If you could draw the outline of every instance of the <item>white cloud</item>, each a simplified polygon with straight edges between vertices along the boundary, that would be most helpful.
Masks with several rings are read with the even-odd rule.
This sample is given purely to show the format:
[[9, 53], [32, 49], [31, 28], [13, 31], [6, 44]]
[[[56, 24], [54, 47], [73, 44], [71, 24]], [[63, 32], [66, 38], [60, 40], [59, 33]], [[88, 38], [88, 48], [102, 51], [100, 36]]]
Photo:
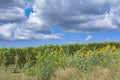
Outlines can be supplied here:
[[[40, 0], [35, 0], [35, 5], [40, 11], [40, 12], [38, 17], [42, 17], [44, 21], [45, 22], [46, 22], [50, 25], [54, 24], [60, 27], [65, 31], [80, 32], [93, 32], [109, 30], [116, 30], [120, 29], [120, 27], [114, 24], [113, 23], [113, 18], [112, 20], [111, 17], [114, 18], [116, 15], [119, 19], [120, 16], [118, 15], [117, 14], [119, 10], [115, 11], [115, 13], [109, 11], [111, 10], [116, 6], [115, 10], [117, 8], [120, 2], [119, 0], [112, 1], [110, 0], [79, 0], [81, 1], [77, 0], [44, 0], [38, 1]], [[112, 13], [114, 15], [111, 15]]]
[[72, 41], [68, 42], [68, 44], [77, 44], [79, 42], [75, 41]]
[[10, 23], [16, 22], [14, 23], [20, 22], [26, 20], [25, 14], [24, 13], [24, 9], [18, 7], [14, 7], [11, 9], [6, 9], [8, 10], [4, 9], [0, 9], [0, 23], [5, 23], [3, 24]]
[[39, 39], [59, 39], [61, 38], [57, 35], [50, 35], [40, 34], [34, 38]]
[[[52, 25], [56, 25], [60, 27], [60, 29], [64, 30], [66, 32], [96, 32], [101, 31], [116, 30], [120, 30], [120, 5], [119, 7], [120, 1], [118, 0], [113, 0], [115, 1], [109, 0], [34, 0], [35, 1], [28, 3], [30, 2], [26, 0], [0, 0], [0, 40], [22, 40], [41, 39], [58, 39], [62, 36], [57, 35], [52, 33], [51, 27]], [[28, 19], [26, 18], [25, 13], [25, 9], [31, 6], [32, 5], [34, 13], [31, 13]], [[92, 38], [92, 36], [88, 36], [88, 38], [86, 41]], [[25, 1], [27, 2], [27, 5], [25, 5]]]
[[[60, 39], [60, 36], [58, 35], [52, 34], [52, 32], [50, 26], [43, 21], [39, 16], [38, 18], [39, 10], [35, 7], [32, 8], [36, 10], [33, 14], [32, 12], [27, 20], [27, 17], [25, 15], [25, 9], [29, 7], [28, 5], [25, 6], [25, 1], [23, 0], [10, 0], [12, 1], [8, 0], [0, 0], [0, 40], [5, 40], [9, 41], [18, 40], [25, 40], [42, 39]], [[29, 1], [27, 1], [27, 5], [28, 3], [29, 5]]]
[[93, 36], [89, 35], [85, 38], [85, 41], [90, 41], [88, 40], [92, 39], [92, 37]]

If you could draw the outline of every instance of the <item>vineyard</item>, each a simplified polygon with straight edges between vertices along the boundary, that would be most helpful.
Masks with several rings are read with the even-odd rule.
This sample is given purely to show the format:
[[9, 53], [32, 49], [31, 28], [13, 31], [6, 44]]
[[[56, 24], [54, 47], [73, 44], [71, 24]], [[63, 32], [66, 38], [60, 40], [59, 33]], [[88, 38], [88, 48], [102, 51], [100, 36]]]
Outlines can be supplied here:
[[[81, 44], [77, 44], [57, 45], [51, 45], [53, 44], [36, 47], [15, 48], [1, 48], [0, 51], [0, 68], [1, 66], [3, 70], [4, 68], [4, 72], [8, 72], [6, 71], [12, 72], [17, 75], [18, 74], [20, 75], [21, 73], [26, 75], [27, 78], [21, 79], [24, 80], [120, 80], [120, 56], [120, 42], [106, 42], [102, 43], [97, 43]], [[4, 80], [6, 79], [1, 79], [0, 77], [0, 80]], [[11, 68], [12, 68], [12, 70], [8, 70]], [[16, 79], [14, 80], [18, 80], [20, 79]], [[1, 74], [0, 76], [1, 78]]]

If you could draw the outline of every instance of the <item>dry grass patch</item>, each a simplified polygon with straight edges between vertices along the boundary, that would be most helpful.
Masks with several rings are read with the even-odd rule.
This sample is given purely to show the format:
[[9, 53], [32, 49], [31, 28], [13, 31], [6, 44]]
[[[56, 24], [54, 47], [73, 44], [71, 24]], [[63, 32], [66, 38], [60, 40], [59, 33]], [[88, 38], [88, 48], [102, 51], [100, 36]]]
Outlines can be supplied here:
[[54, 76], [52, 76], [50, 80], [79, 80], [79, 75], [78, 77], [79, 73], [79, 70], [76, 68], [67, 68], [63, 69], [60, 69], [55, 72]]
[[111, 70], [106, 68], [97, 67], [95, 71], [91, 72], [91, 73], [88, 78], [90, 79], [88, 80], [114, 80], [111, 73]]

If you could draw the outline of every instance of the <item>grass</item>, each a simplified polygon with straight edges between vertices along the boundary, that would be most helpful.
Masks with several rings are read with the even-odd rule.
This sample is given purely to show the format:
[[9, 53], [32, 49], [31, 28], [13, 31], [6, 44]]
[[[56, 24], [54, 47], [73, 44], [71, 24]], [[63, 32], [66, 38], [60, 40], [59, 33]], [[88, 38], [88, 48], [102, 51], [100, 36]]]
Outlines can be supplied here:
[[[120, 73], [120, 69], [119, 67], [115, 68], [113, 65], [113, 69], [100, 67], [96, 67], [95, 70], [94, 70], [88, 74], [86, 74], [81, 71], [77, 68], [72, 68], [58, 69], [51, 78], [50, 80], [120, 80], [120, 75], [119, 77]], [[37, 80], [37, 78], [30, 76], [28, 76], [21, 72], [19, 73], [14, 73], [12, 72], [12, 68], [10, 68], [6, 71], [5, 72], [4, 67], [0, 66], [0, 80]]]
[[[52, 76], [50, 80], [120, 80], [120, 75], [119, 77], [120, 73], [119, 71], [120, 69], [119, 67], [118, 71], [115, 72], [114, 70], [106, 68], [100, 67], [96, 67], [95, 70], [92, 71], [92, 72], [85, 74], [87, 73], [84, 73], [78, 69], [76, 68], [67, 68], [63, 70], [63, 69], [58, 70], [56, 71], [54, 76]], [[117, 74], [114, 74], [115, 73]]]
[[26, 75], [22, 70], [17, 70], [20, 72], [16, 73], [13, 73], [13, 66], [10, 66], [6, 72], [5, 69], [3, 65], [1, 66], [0, 67], [0, 80], [37, 80], [35, 77]]
[[[99, 50], [91, 51], [83, 51], [78, 53], [78, 52], [73, 55], [70, 55], [68, 56], [64, 54], [60, 53], [59, 55], [55, 53], [53, 54], [45, 54], [45, 58], [43, 55], [42, 60], [39, 57], [38, 59], [40, 59], [39, 62], [38, 60], [40, 66], [39, 67], [40, 71], [41, 70], [40, 73], [38, 69], [38, 71], [40, 75], [40, 79], [38, 80], [120, 80], [120, 50], [118, 49], [113, 51], [108, 45], [105, 50], [101, 50], [101, 53]], [[40, 74], [42, 73], [41, 72], [44, 72], [44, 74]], [[63, 66], [62, 63], [65, 63]], [[41, 63], [46, 63], [44, 64]], [[48, 65], [44, 65], [46, 64], [47, 64]], [[42, 56], [38, 56], [40, 57]], [[58, 65], [55, 65], [56, 64]], [[45, 67], [47, 68], [44, 68]], [[48, 71], [45, 71], [46, 70]]]
[[35, 66], [30, 67], [28, 74], [26, 74], [23, 70], [17, 69], [19, 73], [13, 73], [13, 66], [10, 66], [6, 72], [4, 69], [4, 65], [0, 66], [0, 80], [120, 80], [120, 49], [115, 49], [115, 47], [110, 47], [109, 45], [105, 47], [100, 49], [94, 50], [85, 50], [85, 48], [84, 48], [81, 50], [76, 51], [73, 55], [69, 55], [64, 53], [62, 49], [61, 52], [53, 52], [47, 53], [49, 52], [43, 53], [45, 54], [40, 53], [36, 56], [37, 58], [37, 62]]

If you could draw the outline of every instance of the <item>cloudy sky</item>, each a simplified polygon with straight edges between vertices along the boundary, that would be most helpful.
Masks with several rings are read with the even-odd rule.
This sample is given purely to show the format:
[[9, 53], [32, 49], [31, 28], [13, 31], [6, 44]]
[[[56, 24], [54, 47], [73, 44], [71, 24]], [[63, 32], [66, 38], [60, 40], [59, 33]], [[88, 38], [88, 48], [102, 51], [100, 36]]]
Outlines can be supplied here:
[[47, 44], [62, 44], [81, 43], [97, 42], [114, 41], [120, 41], [120, 0], [0, 0], [0, 47], [18, 47], [33, 46], [37, 46]]

